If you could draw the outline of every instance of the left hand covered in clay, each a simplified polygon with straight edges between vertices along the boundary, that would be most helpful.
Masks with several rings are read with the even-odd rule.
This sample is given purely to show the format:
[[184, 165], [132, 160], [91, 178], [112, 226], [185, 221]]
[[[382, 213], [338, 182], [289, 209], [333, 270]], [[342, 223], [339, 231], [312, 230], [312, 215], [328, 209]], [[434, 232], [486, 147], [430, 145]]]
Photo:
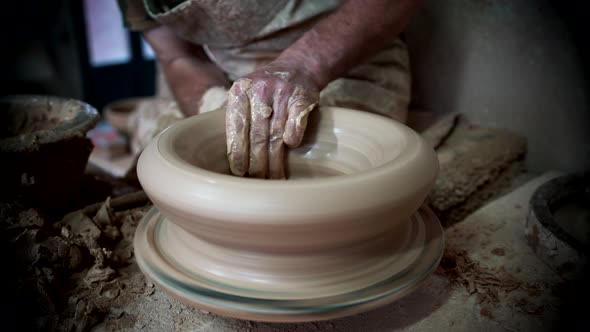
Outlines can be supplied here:
[[252, 73], [235, 81], [228, 93], [228, 98], [226, 108], [226, 127], [227, 153], [231, 171], [235, 175], [242, 176], [247, 175], [259, 178], [285, 178], [285, 146], [292, 148], [300, 146], [307, 124], [307, 119], [309, 114], [319, 102], [319, 89], [312, 79], [310, 74], [288, 63], [273, 62], [258, 69]]

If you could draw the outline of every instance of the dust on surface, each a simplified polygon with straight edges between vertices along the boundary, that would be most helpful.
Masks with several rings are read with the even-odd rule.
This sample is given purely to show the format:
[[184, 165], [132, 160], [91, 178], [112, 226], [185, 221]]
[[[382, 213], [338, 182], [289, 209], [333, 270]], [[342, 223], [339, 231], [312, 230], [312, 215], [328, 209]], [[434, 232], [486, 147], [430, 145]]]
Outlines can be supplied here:
[[[440, 264], [435, 273], [446, 276], [455, 285], [464, 288], [471, 296], [475, 296], [480, 307], [480, 315], [494, 320], [494, 308], [499, 306], [504, 299], [509, 299], [509, 303], [502, 303], [521, 313], [535, 315], [543, 314], [544, 304], [539, 304], [535, 301], [530, 301], [531, 297], [540, 297], [550, 286], [543, 283], [533, 283], [525, 282], [500, 269], [491, 269], [484, 267], [478, 262], [471, 259], [466, 250], [448, 247], [445, 251]], [[514, 296], [507, 296], [511, 292]]]
[[495, 248], [491, 250], [491, 253], [497, 256], [504, 256], [505, 254], [505, 250], [502, 248], [498, 248], [500, 247], [496, 248]]

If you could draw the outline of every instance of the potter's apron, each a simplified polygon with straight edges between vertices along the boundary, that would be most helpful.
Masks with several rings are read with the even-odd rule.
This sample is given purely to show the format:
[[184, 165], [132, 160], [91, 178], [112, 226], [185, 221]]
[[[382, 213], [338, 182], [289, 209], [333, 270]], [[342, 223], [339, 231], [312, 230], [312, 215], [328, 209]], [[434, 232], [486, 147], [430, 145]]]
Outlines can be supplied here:
[[[261, 65], [271, 61], [322, 18], [340, 5], [341, 0], [271, 0], [119, 0], [126, 24], [131, 30], [144, 30], [157, 25], [165, 25], [171, 28], [179, 37], [201, 45], [212, 61], [225, 72], [232, 81], [251, 72]], [[409, 59], [406, 44], [393, 35], [391, 44], [367, 62], [354, 68], [346, 75], [330, 83], [320, 94], [320, 105], [346, 107], [381, 114], [405, 122], [410, 98], [410, 76]], [[223, 87], [216, 87], [212, 93], [206, 93], [203, 99], [212, 98], [217, 100], [202, 100], [201, 113], [223, 105], [225, 94], [218, 91]], [[171, 98], [171, 94], [159, 68], [158, 70], [157, 95]], [[162, 127], [147, 134], [143, 134], [139, 144], [143, 147]], [[153, 121], [150, 116], [146, 115], [142, 121]], [[143, 116], [137, 116], [139, 122]]]

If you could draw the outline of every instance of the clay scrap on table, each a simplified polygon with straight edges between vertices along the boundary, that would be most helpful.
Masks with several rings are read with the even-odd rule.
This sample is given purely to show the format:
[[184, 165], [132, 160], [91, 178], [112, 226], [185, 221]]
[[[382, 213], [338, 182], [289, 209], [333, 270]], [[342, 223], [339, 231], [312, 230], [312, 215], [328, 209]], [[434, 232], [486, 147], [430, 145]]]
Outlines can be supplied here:
[[505, 129], [488, 128], [471, 123], [459, 114], [450, 114], [420, 134], [436, 149], [440, 165], [439, 175], [428, 200], [431, 206], [444, 225], [449, 225], [460, 221], [492, 198], [497, 196], [524, 168], [524, 157], [526, 153], [526, 139]]
[[65, 331], [83, 331], [98, 323], [111, 308], [121, 302], [129, 303], [148, 292], [153, 293], [153, 285], [147, 283], [134, 262], [132, 241], [135, 228], [149, 205], [144, 192], [136, 192], [68, 213], [62, 220], [54, 222], [35, 209], [29, 208], [13, 203], [0, 203], [0, 216], [2, 220], [3, 253], [13, 253], [4, 260], [12, 268], [8, 274], [10, 289], [3, 293], [12, 304], [9, 316], [22, 328], [29, 326], [34, 329]]

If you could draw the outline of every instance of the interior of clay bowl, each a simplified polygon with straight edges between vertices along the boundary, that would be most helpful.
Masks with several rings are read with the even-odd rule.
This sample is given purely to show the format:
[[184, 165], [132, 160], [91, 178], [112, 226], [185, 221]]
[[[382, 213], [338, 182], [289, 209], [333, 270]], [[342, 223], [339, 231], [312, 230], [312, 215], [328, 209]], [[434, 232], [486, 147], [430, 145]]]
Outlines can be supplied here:
[[438, 162], [434, 152], [419, 135], [404, 125], [381, 116], [347, 109], [326, 107], [321, 109], [310, 117], [304, 141], [301, 146], [288, 152], [289, 180], [267, 180], [230, 176], [227, 160], [223, 111], [210, 112], [178, 122], [161, 133], [143, 152], [138, 163], [138, 175], [143, 187], [161, 213], [186, 231], [216, 245], [256, 250], [291, 251], [319, 250], [350, 245], [379, 237], [406, 222], [421, 205], [430, 190], [438, 171]]
[[0, 137], [5, 138], [18, 135], [31, 133], [42, 130], [54, 129], [64, 122], [70, 121], [76, 116], [76, 110], [71, 108], [56, 107], [52, 107], [51, 102], [46, 99], [47, 104], [43, 103], [39, 104], [34, 99], [27, 102], [23, 101], [19, 102], [10, 102], [6, 101], [2, 103], [2, 109], [0, 119], [5, 125], [0, 132]]
[[[372, 116], [356, 118], [355, 114], [342, 110], [341, 115], [328, 110], [312, 114], [304, 141], [299, 148], [290, 150], [287, 156], [287, 171], [289, 180], [306, 180], [363, 173], [384, 165], [397, 158], [405, 146], [406, 140], [401, 131], [389, 130], [388, 123], [378, 123], [384, 118]], [[194, 166], [198, 169], [210, 171], [218, 174], [229, 175], [230, 171], [226, 153], [225, 133], [219, 123], [220, 117], [219, 113], [192, 125], [184, 127], [171, 137], [172, 143], [171, 158], [178, 158]], [[194, 130], [200, 134], [196, 139]], [[258, 179], [248, 179], [258, 181]]]
[[536, 190], [531, 200], [531, 209], [542, 226], [551, 232], [560, 240], [582, 253], [588, 254], [590, 246], [590, 208], [588, 204], [590, 201], [590, 173], [562, 176], [551, 180], [544, 184]]
[[91, 106], [78, 100], [50, 96], [30, 95], [14, 95], [0, 98], [0, 121], [3, 125], [0, 129], [0, 141], [3, 151], [11, 149], [21, 150], [28, 149], [33, 145], [55, 142], [68, 139], [74, 136], [85, 135], [87, 131], [94, 127], [99, 118], [98, 112]]

